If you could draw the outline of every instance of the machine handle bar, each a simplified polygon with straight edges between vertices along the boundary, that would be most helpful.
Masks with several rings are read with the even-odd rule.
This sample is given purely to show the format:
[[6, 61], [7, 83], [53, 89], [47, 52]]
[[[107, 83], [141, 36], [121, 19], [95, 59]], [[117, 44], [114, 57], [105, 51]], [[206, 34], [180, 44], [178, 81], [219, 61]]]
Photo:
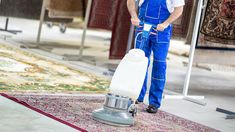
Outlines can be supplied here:
[[[157, 32], [159, 31], [156, 30], [157, 26], [152, 24], [149, 25], [152, 25], [152, 29]], [[139, 24], [140, 27], [143, 27], [145, 23], [141, 21]], [[156, 35], [158, 34], [154, 32], [150, 32], [151, 35]], [[149, 24], [148, 22], [147, 24]]]

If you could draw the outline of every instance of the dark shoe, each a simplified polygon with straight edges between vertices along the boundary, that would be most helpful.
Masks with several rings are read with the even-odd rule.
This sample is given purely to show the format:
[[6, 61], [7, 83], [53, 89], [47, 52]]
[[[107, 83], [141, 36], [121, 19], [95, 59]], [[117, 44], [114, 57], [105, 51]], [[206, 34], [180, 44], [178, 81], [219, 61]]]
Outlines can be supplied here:
[[147, 109], [145, 110], [149, 113], [157, 113], [158, 109], [158, 108], [152, 105], [149, 105]]
[[135, 104], [139, 104], [143, 102], [144, 101], [140, 101], [136, 100], [135, 103]]

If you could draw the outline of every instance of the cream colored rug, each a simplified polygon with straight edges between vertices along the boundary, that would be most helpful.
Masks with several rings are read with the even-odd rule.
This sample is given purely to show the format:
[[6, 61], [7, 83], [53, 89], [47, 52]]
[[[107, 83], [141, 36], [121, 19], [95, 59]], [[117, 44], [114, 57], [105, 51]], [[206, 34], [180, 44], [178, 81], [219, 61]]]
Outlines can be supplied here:
[[92, 74], [72, 69], [58, 63], [50, 61], [32, 54], [27, 53], [15, 48], [1, 44], [0, 45], [0, 91], [3, 92], [31, 92], [62, 93], [91, 92], [100, 93], [107, 92], [108, 87], [110, 82], [102, 78]]

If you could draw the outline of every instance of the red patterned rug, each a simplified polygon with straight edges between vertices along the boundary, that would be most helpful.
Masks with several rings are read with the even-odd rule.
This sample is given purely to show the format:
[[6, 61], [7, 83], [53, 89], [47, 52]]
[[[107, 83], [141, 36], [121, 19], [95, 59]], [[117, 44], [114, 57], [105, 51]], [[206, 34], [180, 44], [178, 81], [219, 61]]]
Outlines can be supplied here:
[[157, 114], [149, 114], [143, 111], [146, 106], [144, 105], [139, 105], [139, 112], [136, 118], [136, 124], [131, 127], [118, 127], [106, 125], [93, 120], [91, 116], [91, 112], [96, 109], [101, 107], [104, 101], [104, 96], [76, 96], [72, 95], [68, 96], [56, 95], [44, 95], [22, 94], [0, 94], [3, 96], [23, 105], [40, 113], [50, 117], [60, 122], [70, 126], [80, 131], [99, 132], [122, 132], [126, 131], [131, 132], [217, 132], [218, 130], [213, 129], [203, 125], [181, 118], [165, 112], [160, 110]]

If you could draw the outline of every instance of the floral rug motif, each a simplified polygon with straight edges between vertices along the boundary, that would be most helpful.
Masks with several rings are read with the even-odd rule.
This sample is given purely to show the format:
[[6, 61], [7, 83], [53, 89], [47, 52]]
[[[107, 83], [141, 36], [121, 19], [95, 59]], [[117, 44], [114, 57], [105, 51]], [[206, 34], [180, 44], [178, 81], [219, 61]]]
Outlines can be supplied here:
[[100, 93], [107, 92], [108, 87], [110, 82], [102, 78], [89, 73], [87, 73], [69, 68], [63, 65], [28, 53], [24, 52], [12, 47], [0, 44], [0, 91], [5, 92], [3, 91], [22, 92], [28, 92], [32, 93], [35, 92], [56, 93], [93, 92]]
[[235, 0], [224, 0], [221, 8], [221, 13], [219, 14], [223, 17], [230, 19], [234, 19], [235, 21]]
[[233, 0], [208, 0], [207, 7], [205, 12], [205, 16], [202, 24], [201, 33], [202, 33], [199, 37], [199, 45], [197, 46], [204, 47], [224, 48], [235, 48], [235, 1]]
[[103, 124], [92, 119], [91, 115], [92, 111], [103, 106], [105, 96], [89, 96], [76, 95], [71, 96], [51, 95], [22, 94], [10, 94], [12, 95], [1, 94], [1, 95], [13, 100], [28, 107], [32, 108], [40, 113], [44, 112], [45, 113], [51, 117], [58, 119], [63, 123], [68, 125], [80, 131], [99, 132], [159, 132], [218, 132], [218, 130], [213, 129], [203, 125], [181, 118], [165, 112], [160, 110], [157, 114], [150, 114], [145, 112], [144, 109], [146, 106], [142, 104], [139, 107], [139, 111], [137, 116], [135, 120], [135, 125], [130, 127], [117, 127]]

